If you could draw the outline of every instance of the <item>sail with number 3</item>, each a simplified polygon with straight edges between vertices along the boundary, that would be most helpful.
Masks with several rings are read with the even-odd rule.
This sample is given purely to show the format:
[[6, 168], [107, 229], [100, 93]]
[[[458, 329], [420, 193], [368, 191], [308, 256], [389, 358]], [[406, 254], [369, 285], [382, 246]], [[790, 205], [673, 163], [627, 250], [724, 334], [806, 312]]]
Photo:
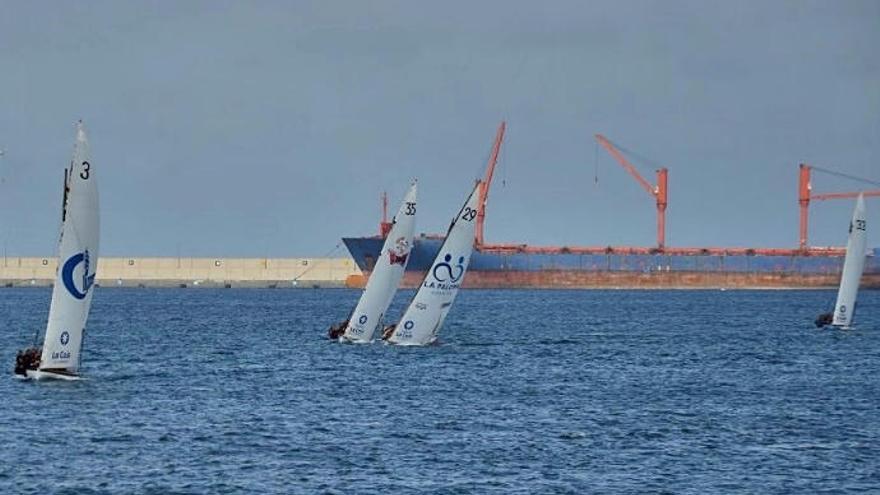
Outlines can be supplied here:
[[91, 162], [88, 142], [83, 125], [79, 121], [73, 158], [65, 173], [61, 234], [59, 248], [58, 265], [41, 355], [37, 369], [28, 369], [26, 376], [30, 378], [56, 378], [67, 379], [76, 378], [79, 370], [84, 332], [93, 294], [93, 290], [98, 261], [99, 227], [98, 196], [94, 167]]
[[345, 341], [364, 343], [372, 340], [376, 329], [381, 327], [384, 316], [393, 299], [405, 271], [413, 243], [417, 205], [417, 183], [413, 181], [392, 221], [392, 225], [369, 279], [357, 305], [345, 325], [342, 337]]
[[856, 307], [856, 298], [865, 263], [867, 238], [865, 207], [863, 195], [859, 194], [849, 228], [849, 233], [843, 270], [832, 322], [832, 326], [848, 327], [852, 325]]
[[481, 183], [477, 182], [469, 197], [452, 222], [438, 254], [420, 287], [397, 325], [392, 328], [386, 339], [390, 343], [400, 345], [426, 345], [435, 341], [438, 333], [452, 305], [462, 283], [472, 254], [475, 238], [475, 220], [478, 214], [479, 190]]

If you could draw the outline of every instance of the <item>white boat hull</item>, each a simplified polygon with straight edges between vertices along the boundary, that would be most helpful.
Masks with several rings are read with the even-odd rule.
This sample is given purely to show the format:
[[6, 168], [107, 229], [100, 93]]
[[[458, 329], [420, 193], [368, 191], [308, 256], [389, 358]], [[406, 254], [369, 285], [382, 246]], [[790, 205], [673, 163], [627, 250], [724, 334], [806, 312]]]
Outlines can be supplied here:
[[22, 379], [39, 381], [52, 379], [68, 381], [75, 381], [81, 378], [77, 375], [71, 375], [56, 373], [48, 371], [36, 370], [26, 370], [26, 376], [16, 375], [22, 378]]
[[409, 341], [402, 341], [386, 340], [383, 342], [387, 345], [390, 345], [402, 347], [424, 347], [438, 345], [438, 341], [436, 337], [435, 337], [424, 343]]

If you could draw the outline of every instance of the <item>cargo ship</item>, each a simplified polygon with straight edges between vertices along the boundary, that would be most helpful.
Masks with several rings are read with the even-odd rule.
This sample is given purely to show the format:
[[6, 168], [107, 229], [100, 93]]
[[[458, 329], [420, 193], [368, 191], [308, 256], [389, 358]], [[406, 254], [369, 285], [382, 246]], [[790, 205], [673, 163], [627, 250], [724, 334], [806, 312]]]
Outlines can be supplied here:
[[[576, 246], [544, 247], [521, 244], [491, 244], [484, 241], [485, 208], [506, 125], [502, 122], [498, 129], [482, 185], [475, 248], [463, 288], [799, 288], [824, 288], [838, 286], [846, 249], [839, 247], [809, 247], [807, 241], [808, 209], [811, 201], [834, 199], [855, 198], [859, 192], [812, 194], [811, 173], [816, 168], [801, 163], [799, 176], [800, 240], [798, 248], [691, 248], [665, 246], [665, 212], [667, 204], [667, 168], [657, 170], [657, 184], [652, 184], [643, 178], [615, 144], [598, 134], [595, 139], [657, 201], [657, 245], [652, 247], [580, 247]], [[341, 239], [364, 276], [350, 278], [349, 286], [361, 286], [371, 272], [390, 226], [387, 220], [387, 199], [383, 199], [383, 216], [378, 234], [370, 237], [348, 237]], [[415, 239], [403, 283], [407, 287], [417, 287], [430, 267], [443, 242], [443, 236], [422, 234]], [[880, 247], [868, 250], [861, 287], [880, 288]], [[880, 196], [878, 191], [861, 191], [866, 196]]]

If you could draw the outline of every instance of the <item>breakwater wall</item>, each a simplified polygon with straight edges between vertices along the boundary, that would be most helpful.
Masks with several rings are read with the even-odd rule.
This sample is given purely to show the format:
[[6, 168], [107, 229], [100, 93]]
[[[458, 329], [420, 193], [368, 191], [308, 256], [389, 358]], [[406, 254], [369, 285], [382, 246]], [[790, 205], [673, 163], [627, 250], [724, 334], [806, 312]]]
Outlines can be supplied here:
[[[361, 271], [351, 258], [218, 258], [102, 257], [98, 264], [96, 283], [102, 286], [147, 287], [293, 287], [300, 288], [323, 287], [345, 287], [348, 279], [361, 277]], [[0, 287], [32, 286], [51, 286], [55, 278], [57, 267], [57, 257], [5, 257], [0, 259]]]

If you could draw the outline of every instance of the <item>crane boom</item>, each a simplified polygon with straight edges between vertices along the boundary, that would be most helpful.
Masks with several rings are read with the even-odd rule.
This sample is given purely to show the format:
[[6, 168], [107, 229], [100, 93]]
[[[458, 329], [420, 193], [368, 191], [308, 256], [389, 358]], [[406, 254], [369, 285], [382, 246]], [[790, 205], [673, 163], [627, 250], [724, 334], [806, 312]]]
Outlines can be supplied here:
[[646, 191], [653, 196], [657, 194], [656, 188], [640, 175], [636, 169], [610, 141], [601, 134], [596, 134], [595, 137], [599, 144], [614, 157], [617, 162], [632, 176], [633, 176]]
[[631, 176], [635, 178], [642, 188], [656, 199], [657, 215], [657, 246], [659, 250], [665, 249], [665, 211], [668, 205], [667, 198], [668, 169], [664, 167], [657, 170], [657, 186], [653, 185], [641, 176], [636, 169], [610, 141], [601, 134], [596, 134], [595, 137], [597, 141]]
[[487, 166], [485, 176], [479, 191], [479, 206], [476, 224], [476, 236], [475, 241], [477, 246], [483, 245], [484, 239], [484, 227], [488, 195], [503, 140], [504, 135], [506, 128], [506, 122], [502, 121], [498, 128], [495, 139]]
[[813, 195], [809, 198], [812, 200], [819, 200], [842, 199], [850, 199], [857, 198], [861, 194], [865, 197], [880, 197], [880, 190], [868, 190], [870, 191], [835, 193], [829, 193]]

